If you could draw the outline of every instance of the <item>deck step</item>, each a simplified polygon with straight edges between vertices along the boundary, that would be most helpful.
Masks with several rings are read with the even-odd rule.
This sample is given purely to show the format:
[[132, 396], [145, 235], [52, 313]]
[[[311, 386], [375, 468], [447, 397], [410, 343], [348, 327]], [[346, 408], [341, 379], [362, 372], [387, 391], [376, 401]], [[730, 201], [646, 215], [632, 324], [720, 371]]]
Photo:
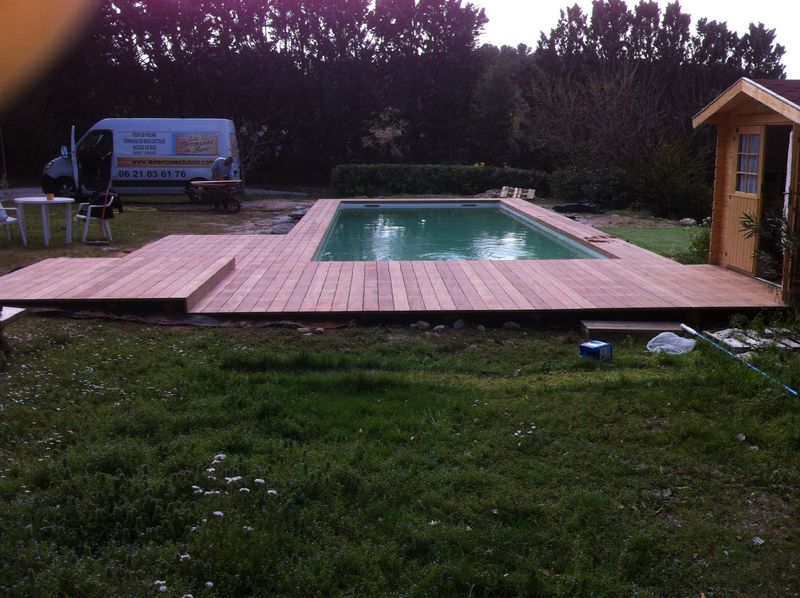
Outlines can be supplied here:
[[661, 332], [682, 332], [681, 324], [677, 322], [653, 321], [633, 321], [581, 320], [581, 326], [584, 337], [602, 340], [605, 337], [611, 336], [616, 337], [632, 336], [639, 337], [652, 337]]

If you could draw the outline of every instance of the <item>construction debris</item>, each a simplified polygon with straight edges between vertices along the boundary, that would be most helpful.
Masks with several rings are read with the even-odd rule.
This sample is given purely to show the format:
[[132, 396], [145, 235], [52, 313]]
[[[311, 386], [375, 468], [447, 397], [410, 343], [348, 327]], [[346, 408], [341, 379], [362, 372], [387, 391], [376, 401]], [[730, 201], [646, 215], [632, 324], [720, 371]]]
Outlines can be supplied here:
[[715, 332], [704, 332], [710, 337], [732, 352], [739, 354], [745, 353], [755, 350], [767, 348], [775, 348], [781, 350], [800, 351], [800, 334], [794, 333], [786, 329], [765, 329], [763, 333], [750, 329], [729, 328]]
[[535, 198], [535, 189], [528, 189], [505, 186], [503, 186], [500, 193], [500, 198], [519, 198], [523, 199], [532, 200]]

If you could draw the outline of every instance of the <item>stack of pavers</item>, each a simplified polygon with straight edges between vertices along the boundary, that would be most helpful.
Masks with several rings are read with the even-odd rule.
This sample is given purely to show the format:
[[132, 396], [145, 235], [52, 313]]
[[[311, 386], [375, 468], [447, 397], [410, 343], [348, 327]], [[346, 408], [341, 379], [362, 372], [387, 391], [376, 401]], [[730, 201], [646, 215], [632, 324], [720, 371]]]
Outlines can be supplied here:
[[783, 350], [796, 351], [800, 350], [800, 334], [784, 329], [765, 329], [763, 333], [748, 329], [729, 328], [715, 332], [706, 331], [705, 334], [719, 343], [733, 353], [742, 354], [741, 356], [754, 350], [773, 348]]
[[509, 198], [507, 197], [531, 200], [535, 199], [535, 189], [528, 189], [504, 186], [501, 190], [500, 195], [501, 198]]

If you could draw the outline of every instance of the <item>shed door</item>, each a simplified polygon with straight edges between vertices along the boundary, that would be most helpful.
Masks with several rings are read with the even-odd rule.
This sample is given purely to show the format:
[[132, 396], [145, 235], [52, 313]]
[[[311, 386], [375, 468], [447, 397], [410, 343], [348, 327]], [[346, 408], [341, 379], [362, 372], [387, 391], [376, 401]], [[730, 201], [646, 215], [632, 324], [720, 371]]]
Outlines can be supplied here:
[[729, 198], [726, 214], [725, 233], [728, 239], [728, 266], [753, 274], [757, 273], [755, 255], [757, 244], [757, 237], [747, 238], [742, 229], [741, 221], [745, 213], [760, 221], [762, 206], [762, 195], [761, 191], [764, 138], [764, 127], [737, 127], [736, 132], [737, 151], [735, 155], [733, 190]]

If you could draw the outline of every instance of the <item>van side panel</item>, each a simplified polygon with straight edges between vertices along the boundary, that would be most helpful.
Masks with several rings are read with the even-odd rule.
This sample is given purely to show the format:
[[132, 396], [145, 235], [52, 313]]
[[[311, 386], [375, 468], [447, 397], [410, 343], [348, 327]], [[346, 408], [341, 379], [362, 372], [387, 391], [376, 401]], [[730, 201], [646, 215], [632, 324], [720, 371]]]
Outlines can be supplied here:
[[[114, 152], [112, 162], [112, 184], [115, 190], [124, 194], [169, 194], [182, 193], [189, 181], [209, 178], [212, 163], [217, 157], [232, 155], [231, 139], [236, 140], [232, 121], [221, 119], [105, 119], [91, 127], [110, 129], [114, 134]], [[234, 164], [235, 173], [240, 173], [237, 154]]]

